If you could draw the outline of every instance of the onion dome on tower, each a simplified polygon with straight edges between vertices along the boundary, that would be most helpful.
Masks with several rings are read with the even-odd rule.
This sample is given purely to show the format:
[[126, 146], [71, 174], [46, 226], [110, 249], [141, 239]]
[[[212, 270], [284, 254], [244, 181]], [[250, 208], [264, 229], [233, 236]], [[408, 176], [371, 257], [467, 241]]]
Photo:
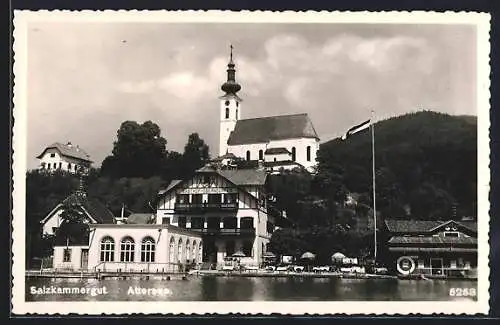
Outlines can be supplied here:
[[236, 82], [235, 77], [235, 65], [233, 61], [233, 47], [231, 44], [230, 49], [230, 60], [227, 66], [228, 66], [227, 73], [227, 81], [221, 86], [221, 90], [222, 90], [227, 94], [231, 94], [236, 95], [236, 94], [240, 89], [241, 91], [241, 85]]

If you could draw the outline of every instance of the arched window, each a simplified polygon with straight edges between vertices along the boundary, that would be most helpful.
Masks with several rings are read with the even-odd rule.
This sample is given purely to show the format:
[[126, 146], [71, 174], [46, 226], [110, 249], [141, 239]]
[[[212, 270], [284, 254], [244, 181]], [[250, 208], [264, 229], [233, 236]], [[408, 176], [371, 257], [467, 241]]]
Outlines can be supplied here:
[[242, 250], [245, 255], [245, 256], [249, 257], [253, 256], [253, 245], [252, 241], [248, 240], [244, 240], [246, 241], [243, 241]]
[[242, 217], [240, 221], [240, 228], [243, 229], [253, 229], [254, 227], [253, 221], [254, 223], [253, 217]]
[[306, 152], [307, 161], [311, 161], [311, 148], [312, 147], [308, 146], [307, 145]]
[[238, 120], [238, 109], [236, 109], [236, 120]]
[[169, 246], [169, 262], [171, 263], [175, 263], [175, 241], [174, 237], [171, 237], [170, 243]]
[[229, 117], [229, 113], [230, 111], [228, 107], [226, 107], [225, 110], [225, 118], [228, 119]]
[[294, 147], [292, 147], [292, 161], [296, 161], [296, 148]]
[[70, 172], [72, 167], [71, 163], [68, 163], [68, 169]]
[[249, 161], [250, 159], [250, 152], [251, 151], [247, 150], [246, 155], [246, 160]]
[[101, 240], [100, 247], [100, 261], [103, 262], [110, 262], [114, 261], [115, 244], [114, 240], [110, 237], [106, 237]]
[[190, 260], [191, 256], [189, 255], [191, 255], [191, 251], [190, 242], [188, 239], [186, 242], [186, 259], [187, 261]]
[[198, 245], [198, 251], [197, 255], [198, 259], [198, 262], [202, 262], [202, 243], [201, 241]]
[[193, 241], [192, 246], [192, 254], [191, 252], [192, 256], [193, 262], [197, 263], [197, 245], [196, 241]]
[[147, 237], [142, 240], [141, 247], [141, 262], [154, 262], [155, 260], [155, 241], [151, 237]]
[[182, 243], [182, 239], [180, 237], [178, 244], [177, 252], [178, 254], [177, 259], [179, 263], [182, 263], [183, 251]]
[[120, 244], [120, 261], [123, 262], [133, 262], [134, 260], [134, 254], [135, 244], [133, 239], [129, 237], [124, 237], [126, 238], [123, 238]]
[[263, 150], [261, 150], [263, 149], [259, 150], [259, 160], [263, 160]]

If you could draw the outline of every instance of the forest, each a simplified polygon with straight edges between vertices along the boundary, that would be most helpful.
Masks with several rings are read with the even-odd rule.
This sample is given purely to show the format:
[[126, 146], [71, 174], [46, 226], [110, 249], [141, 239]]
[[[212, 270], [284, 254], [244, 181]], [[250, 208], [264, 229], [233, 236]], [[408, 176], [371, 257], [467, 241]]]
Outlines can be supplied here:
[[[477, 119], [471, 116], [453, 116], [435, 112], [425, 111], [395, 117], [375, 123], [377, 217], [378, 225], [385, 218], [428, 219], [449, 219], [475, 215], [477, 198]], [[301, 171], [293, 171], [269, 176], [268, 191], [276, 199], [274, 205], [286, 211], [290, 224], [274, 233], [271, 239], [271, 248], [275, 254], [298, 254], [308, 251], [314, 252], [320, 260], [326, 260], [336, 251], [359, 256], [369, 256], [373, 246], [373, 228], [371, 158], [371, 139], [369, 131], [353, 135], [345, 141], [336, 139], [323, 143], [318, 153], [318, 172], [312, 175]], [[167, 140], [162, 135], [158, 125], [150, 121], [140, 124], [133, 121], [125, 121], [120, 126], [110, 155], [104, 159], [100, 167], [91, 169], [85, 180], [86, 193], [102, 202], [118, 217], [124, 205], [126, 213], [154, 211], [156, 193], [173, 179], [184, 179], [210, 160], [209, 147], [197, 133], [189, 135], [183, 152], [167, 151]], [[78, 177], [60, 171], [51, 175], [37, 170], [27, 171], [26, 231], [27, 259], [50, 254], [50, 244], [40, 236], [40, 220], [62, 200], [77, 189], [80, 181]]]

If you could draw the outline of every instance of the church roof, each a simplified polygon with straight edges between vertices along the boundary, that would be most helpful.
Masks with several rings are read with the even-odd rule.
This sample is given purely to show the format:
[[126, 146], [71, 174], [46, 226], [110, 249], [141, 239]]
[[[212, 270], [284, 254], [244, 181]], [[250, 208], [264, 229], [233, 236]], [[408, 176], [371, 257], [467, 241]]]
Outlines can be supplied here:
[[292, 154], [286, 148], [282, 147], [278, 147], [276, 148], [270, 148], [266, 149], [265, 153], [266, 155], [279, 154]]
[[78, 147], [80, 146], [73, 145], [69, 142], [66, 144], [64, 144], [57, 142], [54, 143], [46, 147], [41, 154], [37, 156], [38, 159], [42, 158], [45, 153], [48, 149], [56, 149], [63, 156], [74, 158], [82, 160], [89, 162], [91, 162], [90, 157], [85, 151], [80, 148]]
[[221, 175], [236, 185], [242, 186], [247, 185], [264, 185], [266, 181], [267, 174], [265, 170], [255, 169], [237, 169], [233, 170], [218, 170], [217, 173]]
[[236, 145], [267, 142], [273, 140], [300, 138], [319, 138], [307, 114], [302, 114], [284, 115], [258, 118], [238, 120], [234, 129], [231, 133], [228, 140], [228, 145]]

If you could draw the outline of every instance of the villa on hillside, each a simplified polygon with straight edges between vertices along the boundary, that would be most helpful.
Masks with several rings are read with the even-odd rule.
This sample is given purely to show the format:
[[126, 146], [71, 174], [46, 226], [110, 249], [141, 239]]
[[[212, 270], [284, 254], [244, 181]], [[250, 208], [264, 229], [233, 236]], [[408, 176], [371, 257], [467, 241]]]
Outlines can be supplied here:
[[92, 162], [89, 155], [77, 145], [73, 145], [70, 141], [65, 144], [55, 142], [44, 149], [37, 157], [40, 161], [39, 170], [52, 171], [60, 170], [72, 173], [76, 173], [79, 171], [86, 171], [91, 166]]

